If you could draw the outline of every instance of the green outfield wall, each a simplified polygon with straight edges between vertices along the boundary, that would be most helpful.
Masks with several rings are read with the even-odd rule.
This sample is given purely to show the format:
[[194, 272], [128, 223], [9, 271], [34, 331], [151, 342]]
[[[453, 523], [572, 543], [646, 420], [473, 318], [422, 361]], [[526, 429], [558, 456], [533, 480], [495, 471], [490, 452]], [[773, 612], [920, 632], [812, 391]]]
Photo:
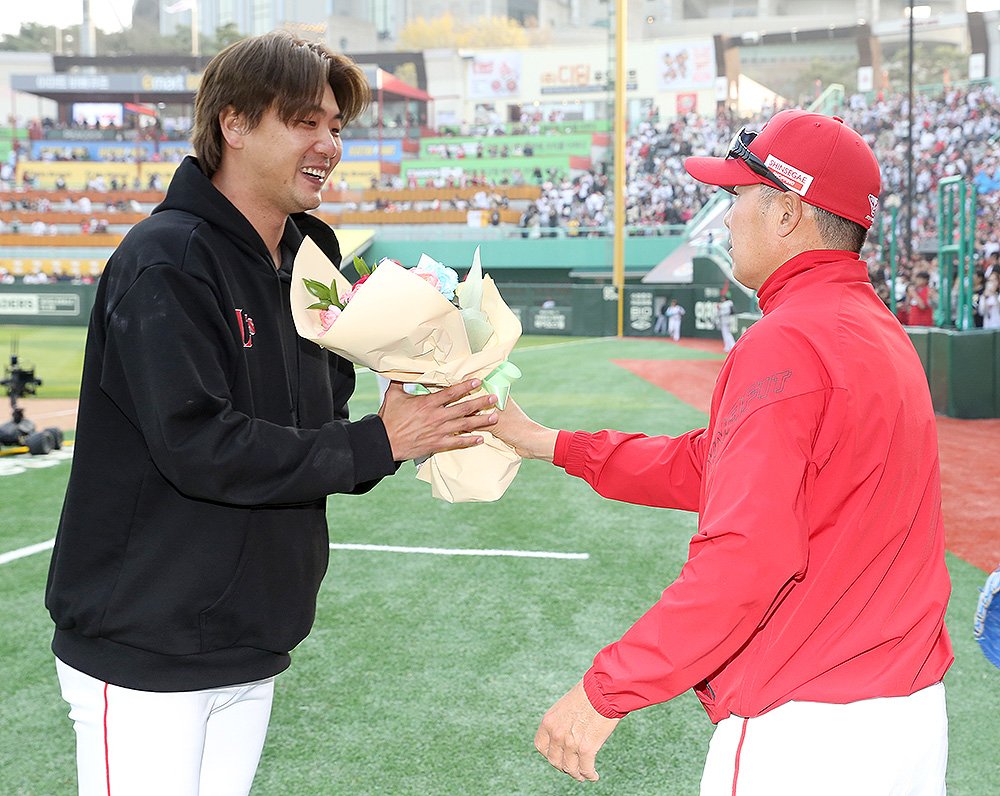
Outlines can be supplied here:
[[[495, 239], [479, 244], [484, 271], [492, 275], [509, 306], [521, 320], [525, 333], [582, 336], [611, 336], [617, 334], [618, 292], [612, 283], [612, 238]], [[1000, 330], [957, 330], [908, 327], [907, 331], [927, 376], [935, 411], [948, 416], [967, 419], [1000, 417]], [[684, 239], [678, 236], [628, 238], [626, 245], [626, 281], [623, 311], [625, 336], [654, 336], [658, 311], [674, 297], [687, 310], [682, 323], [682, 337], [719, 338], [718, 308], [726, 278], [723, 266], [710, 257], [695, 254], [690, 282], [671, 284], [643, 284], [640, 279], [669, 256]], [[97, 286], [59, 283], [43, 285], [0, 285], [0, 324], [87, 325]], [[457, 240], [375, 241], [366, 256], [370, 263], [387, 256], [408, 265], [414, 264], [422, 252], [464, 273], [471, 264], [477, 242]], [[754, 297], [733, 284], [728, 291], [734, 303], [734, 332], [739, 335], [760, 315]]]
[[[547, 282], [604, 279], [611, 281], [614, 242], [612, 237], [571, 237], [563, 234], [557, 237], [495, 239], [479, 242], [474, 239], [457, 240], [439, 239], [407, 240], [383, 240], [377, 236], [365, 256], [369, 261], [376, 262], [383, 257], [388, 257], [409, 266], [423, 253], [463, 273], [470, 267], [475, 250], [479, 247], [483, 268], [499, 282]], [[676, 234], [659, 236], [633, 236], [626, 239], [624, 256], [626, 274], [629, 280], [639, 280], [683, 243], [683, 236]]]
[[907, 330], [927, 375], [933, 405], [936, 412], [952, 417], [969, 419], [1000, 418], [1000, 329], [959, 331], [948, 329], [908, 327]]
[[13, 324], [67, 326], [87, 326], [96, 295], [97, 283], [88, 285], [65, 283], [40, 285], [26, 285], [22, 284], [0, 285], [0, 324]]

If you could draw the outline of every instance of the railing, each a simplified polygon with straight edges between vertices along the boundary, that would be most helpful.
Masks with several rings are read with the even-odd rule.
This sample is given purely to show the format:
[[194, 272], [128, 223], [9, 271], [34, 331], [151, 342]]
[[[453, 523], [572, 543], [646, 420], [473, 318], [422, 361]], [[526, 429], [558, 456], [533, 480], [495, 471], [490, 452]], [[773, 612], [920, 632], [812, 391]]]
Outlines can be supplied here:
[[[29, 225], [36, 221], [42, 221], [48, 225], [73, 225], [78, 226], [98, 216], [109, 224], [122, 225], [133, 225], [147, 217], [148, 213], [115, 211], [107, 212], [96, 210], [89, 213], [60, 211], [14, 210], [12, 211], [0, 211], [0, 220], [8, 224], [15, 221], [24, 227]], [[27, 229], [22, 229], [21, 234], [26, 233]]]
[[[467, 224], [470, 212], [478, 212], [487, 218], [494, 210], [452, 210], [361, 211], [345, 211], [338, 213], [318, 212], [317, 216], [334, 227], [346, 225], [361, 226], [406, 225], [426, 225], [431, 224], [440, 225]], [[501, 209], [497, 211], [502, 223], [515, 224], [519, 221], [521, 214], [518, 210]]]
[[826, 87], [816, 99], [808, 106], [807, 110], [815, 113], [819, 113], [827, 115], [837, 115], [843, 113], [844, 106], [845, 88], [842, 84], [836, 83], [832, 83]]
[[1000, 87], [1000, 78], [985, 78], [973, 80], [954, 81], [947, 84], [943, 83], [925, 84], [914, 87], [914, 92], [918, 94], [929, 94], [943, 95], [946, 91], [954, 89], [962, 89], [966, 90], [974, 88], [983, 88], [991, 86]]
[[114, 248], [119, 244], [124, 236], [120, 234], [105, 233], [85, 234], [69, 234], [37, 236], [28, 234], [16, 233], [18, 234], [0, 234], [0, 247], [6, 249], [16, 247], [81, 247], [85, 248], [100, 247]]
[[141, 204], [156, 204], [162, 201], [165, 195], [163, 191], [111, 191], [83, 190], [57, 190], [25, 189], [12, 191], [0, 191], [0, 201], [12, 202], [35, 201], [46, 199], [53, 203], [63, 202], [70, 200], [75, 202], [82, 198], [86, 197], [99, 204], [126, 202], [135, 201]]
[[497, 195], [512, 200], [536, 200], [541, 194], [541, 187], [536, 185], [500, 185], [496, 186], [432, 187], [393, 189], [366, 189], [359, 191], [325, 191], [322, 198], [326, 202], [374, 202], [380, 200], [391, 202], [440, 201], [445, 202], [457, 198], [470, 200], [480, 192], [484, 192], [489, 196]]

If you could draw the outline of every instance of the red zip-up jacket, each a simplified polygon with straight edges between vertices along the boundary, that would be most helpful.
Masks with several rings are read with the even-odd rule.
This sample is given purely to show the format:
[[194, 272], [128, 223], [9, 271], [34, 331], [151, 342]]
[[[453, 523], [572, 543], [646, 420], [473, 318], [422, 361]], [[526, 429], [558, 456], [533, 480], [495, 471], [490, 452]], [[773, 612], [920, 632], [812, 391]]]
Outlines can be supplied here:
[[742, 336], [723, 366], [713, 394], [708, 427], [673, 438], [613, 432], [559, 432], [554, 461], [607, 497], [636, 504], [698, 511], [700, 521], [681, 574], [622, 638], [600, 651], [583, 679], [592, 706], [609, 719], [669, 699], [693, 687], [714, 723], [732, 714], [752, 718], [791, 700], [843, 703], [870, 698], [907, 695], [940, 681], [954, 658], [944, 620], [951, 585], [945, 563], [936, 426], [925, 375], [903, 328], [874, 294], [863, 262], [850, 252], [826, 250], [802, 253], [779, 267], [757, 292], [764, 316]]

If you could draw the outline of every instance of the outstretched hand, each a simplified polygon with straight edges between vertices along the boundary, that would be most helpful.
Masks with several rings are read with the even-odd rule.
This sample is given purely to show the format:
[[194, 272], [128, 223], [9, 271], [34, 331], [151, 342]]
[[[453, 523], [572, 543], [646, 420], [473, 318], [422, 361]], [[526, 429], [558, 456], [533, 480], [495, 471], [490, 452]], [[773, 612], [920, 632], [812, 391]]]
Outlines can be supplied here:
[[490, 430], [492, 434], [514, 448], [515, 452], [523, 458], [538, 459], [553, 461], [554, 452], [558, 431], [541, 425], [526, 415], [512, 398], [508, 398], [504, 408], [500, 413], [496, 426]]
[[588, 699], [581, 680], [546, 713], [536, 734], [534, 743], [535, 747], [553, 766], [578, 781], [596, 781], [600, 778], [596, 768], [596, 755], [621, 720], [606, 718], [596, 711]]
[[489, 394], [474, 398], [461, 400], [479, 387], [480, 380], [474, 379], [429, 394], [414, 396], [406, 394], [400, 382], [391, 382], [378, 413], [383, 420], [395, 462], [419, 458], [443, 451], [470, 447], [482, 443], [483, 437], [469, 433], [490, 427], [496, 423], [497, 411], [481, 414], [497, 402], [496, 396]]

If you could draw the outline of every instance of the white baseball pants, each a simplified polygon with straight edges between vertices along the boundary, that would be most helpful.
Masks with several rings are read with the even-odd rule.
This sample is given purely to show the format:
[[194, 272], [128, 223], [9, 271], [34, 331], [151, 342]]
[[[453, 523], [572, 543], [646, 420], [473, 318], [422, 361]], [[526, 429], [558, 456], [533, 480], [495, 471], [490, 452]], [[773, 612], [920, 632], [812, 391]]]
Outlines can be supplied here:
[[198, 691], [161, 693], [133, 690], [105, 683], [55, 660], [63, 698], [69, 705], [77, 741], [77, 765], [80, 796], [246, 796], [250, 790], [268, 728], [274, 688], [274, 678], [239, 685]]
[[735, 339], [730, 324], [730, 317], [725, 317], [720, 319], [720, 329], [722, 338], [724, 345], [724, 351], [726, 352], [730, 351], [735, 344]]
[[944, 796], [948, 746], [944, 684], [939, 683], [906, 697], [879, 698], [843, 704], [792, 701], [756, 718], [729, 717], [718, 724], [711, 741], [701, 785], [701, 796], [910, 796]]

